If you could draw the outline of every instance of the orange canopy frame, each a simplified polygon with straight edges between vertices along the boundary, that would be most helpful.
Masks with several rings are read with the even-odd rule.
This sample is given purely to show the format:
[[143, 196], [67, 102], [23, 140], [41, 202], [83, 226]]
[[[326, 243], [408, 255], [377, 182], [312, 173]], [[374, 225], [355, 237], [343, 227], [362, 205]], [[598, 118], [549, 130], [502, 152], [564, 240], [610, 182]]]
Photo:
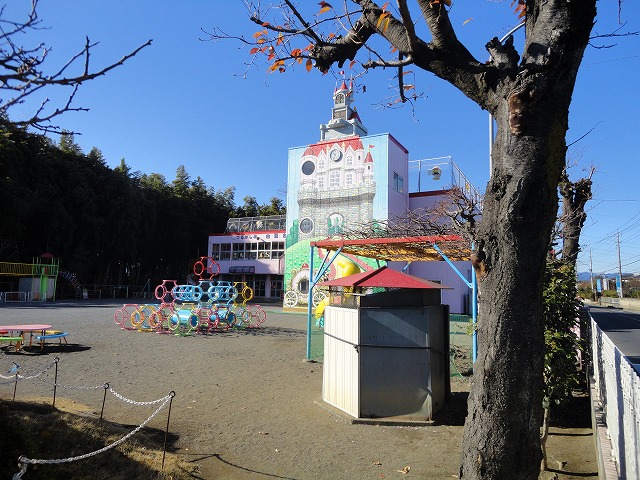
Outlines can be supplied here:
[[[310, 242], [310, 274], [307, 329], [307, 359], [311, 359], [311, 327], [313, 288], [317, 284], [328, 265], [324, 261], [317, 276], [313, 279], [313, 249], [318, 248], [336, 252], [334, 258], [340, 253], [387, 261], [397, 261], [410, 263], [416, 261], [436, 261], [443, 260], [447, 262], [472, 291], [472, 318], [475, 325], [477, 318], [477, 286], [475, 274], [473, 268], [471, 281], [467, 280], [452, 262], [457, 261], [469, 261], [471, 252], [468, 242], [459, 235], [437, 235], [427, 236], [346, 239], [342, 237]], [[477, 339], [474, 332], [473, 347], [473, 358], [475, 363], [477, 348]]]
[[438, 236], [425, 236], [378, 238], [351, 239], [337, 238], [311, 242], [311, 246], [332, 251], [339, 250], [343, 253], [357, 255], [363, 257], [389, 261], [403, 261], [407, 262], [420, 261], [433, 261], [444, 260], [438, 250], [439, 248], [451, 261], [470, 260], [470, 249], [467, 242], [459, 235], [440, 235]]

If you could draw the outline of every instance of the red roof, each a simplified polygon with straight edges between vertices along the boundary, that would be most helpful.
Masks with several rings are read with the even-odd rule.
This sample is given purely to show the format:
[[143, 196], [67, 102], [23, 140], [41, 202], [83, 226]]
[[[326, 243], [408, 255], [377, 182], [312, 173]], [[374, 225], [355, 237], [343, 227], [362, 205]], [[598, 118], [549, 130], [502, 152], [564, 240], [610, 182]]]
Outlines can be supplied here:
[[343, 148], [350, 146], [354, 151], [363, 150], [363, 145], [359, 136], [353, 136], [349, 137], [345, 137], [337, 139], [332, 139], [319, 142], [308, 146], [303, 154], [303, 156], [311, 155], [316, 157], [323, 151], [328, 152], [334, 145], [341, 144]]
[[352, 275], [318, 283], [318, 285], [323, 286], [360, 287], [366, 288], [371, 287], [404, 288], [419, 289], [447, 289], [452, 288], [411, 275], [396, 271], [385, 266], [374, 270]]

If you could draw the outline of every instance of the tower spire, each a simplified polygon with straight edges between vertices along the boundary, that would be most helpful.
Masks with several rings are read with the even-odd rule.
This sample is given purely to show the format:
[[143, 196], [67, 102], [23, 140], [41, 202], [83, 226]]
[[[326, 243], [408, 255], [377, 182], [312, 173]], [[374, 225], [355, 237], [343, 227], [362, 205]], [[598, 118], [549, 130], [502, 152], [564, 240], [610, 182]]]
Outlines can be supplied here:
[[[333, 96], [333, 103], [331, 119], [327, 123], [320, 126], [321, 134], [321, 140], [343, 137], [344, 136], [363, 136], [367, 135], [367, 131], [353, 105], [354, 98], [353, 79], [350, 79], [347, 86], [347, 79], [343, 78], [339, 86], [337, 81]], [[343, 71], [338, 73], [345, 75]]]

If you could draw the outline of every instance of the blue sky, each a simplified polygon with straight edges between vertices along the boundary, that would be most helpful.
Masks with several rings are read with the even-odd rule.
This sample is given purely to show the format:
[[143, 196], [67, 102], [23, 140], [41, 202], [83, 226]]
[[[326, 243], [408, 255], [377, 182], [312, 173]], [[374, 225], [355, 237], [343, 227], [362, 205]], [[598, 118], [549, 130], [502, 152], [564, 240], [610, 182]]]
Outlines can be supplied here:
[[[264, 63], [246, 70], [250, 56], [238, 41], [203, 41], [214, 27], [249, 38], [256, 30], [240, 0], [208, 1], [126, 0], [40, 0], [39, 15], [48, 28], [24, 38], [25, 47], [43, 41], [53, 49], [46, 63], [55, 69], [84, 46], [85, 36], [100, 43], [93, 49], [92, 60], [95, 69], [115, 61], [151, 38], [154, 43], [124, 65], [79, 89], [75, 105], [90, 108], [89, 112], [67, 114], [56, 122], [64, 128], [83, 133], [74, 138], [86, 153], [98, 146], [112, 168], [124, 158], [133, 171], [162, 174], [171, 182], [179, 165], [183, 165], [194, 180], [198, 175], [218, 191], [234, 185], [237, 205], [248, 194], [265, 203], [273, 196], [285, 197], [288, 148], [319, 141], [319, 125], [330, 119], [331, 97], [338, 76], [300, 68], [283, 74], [267, 74]], [[618, 267], [616, 231], [620, 237], [622, 271], [640, 272], [640, 176], [637, 164], [640, 144], [639, 96], [636, 88], [640, 79], [640, 36], [593, 43], [618, 45], [607, 49], [588, 48], [580, 72], [570, 113], [568, 144], [593, 131], [569, 148], [572, 179], [580, 178], [594, 165], [594, 197], [588, 206], [588, 218], [583, 234], [579, 270], [588, 272], [591, 252], [594, 272], [616, 272]], [[416, 71], [416, 84], [426, 97], [414, 107], [390, 110], [379, 106], [382, 99], [392, 95], [392, 71], [373, 71], [358, 81], [368, 89], [356, 96], [355, 105], [370, 134], [390, 132], [409, 150], [411, 159], [451, 156], [479, 190], [484, 191], [488, 178], [488, 114], [444, 82], [427, 73]], [[483, 45], [494, 36], [501, 37], [517, 23], [510, 0], [495, 1], [454, 2], [451, 19], [465, 45], [479, 59], [489, 57]], [[595, 33], [610, 33], [619, 27], [617, 0], [601, 0]], [[620, 14], [624, 31], [640, 31], [640, 2], [626, 1]], [[16, 20], [28, 10], [31, 0], [10, 0], [6, 16]], [[34, 105], [26, 104], [12, 112], [13, 117], [26, 116]], [[52, 103], [64, 92], [47, 91]]]

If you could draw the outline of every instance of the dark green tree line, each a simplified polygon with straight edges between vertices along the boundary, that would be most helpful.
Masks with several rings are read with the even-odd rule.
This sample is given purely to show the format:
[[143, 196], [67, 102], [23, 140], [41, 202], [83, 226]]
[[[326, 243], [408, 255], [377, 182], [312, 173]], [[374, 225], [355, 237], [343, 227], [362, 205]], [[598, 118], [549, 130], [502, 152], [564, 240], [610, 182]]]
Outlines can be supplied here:
[[[69, 133], [63, 134], [58, 145], [45, 136], [32, 134], [3, 122], [0, 131], [0, 261], [27, 262], [47, 251], [60, 258], [60, 269], [75, 272], [82, 285], [142, 285], [149, 279], [154, 282], [164, 279], [183, 279], [189, 271], [189, 261], [207, 253], [208, 234], [225, 231], [228, 218], [244, 212], [234, 205], [234, 186], [219, 191], [206, 185], [201, 177], [192, 180], [182, 165], [177, 168], [175, 180], [168, 182], [162, 174], [133, 172], [124, 159], [113, 169], [109, 168], [100, 150], [94, 147], [86, 156]], [[261, 206], [254, 202], [259, 210], [267, 211], [277, 204], [273, 199], [270, 204]]]

